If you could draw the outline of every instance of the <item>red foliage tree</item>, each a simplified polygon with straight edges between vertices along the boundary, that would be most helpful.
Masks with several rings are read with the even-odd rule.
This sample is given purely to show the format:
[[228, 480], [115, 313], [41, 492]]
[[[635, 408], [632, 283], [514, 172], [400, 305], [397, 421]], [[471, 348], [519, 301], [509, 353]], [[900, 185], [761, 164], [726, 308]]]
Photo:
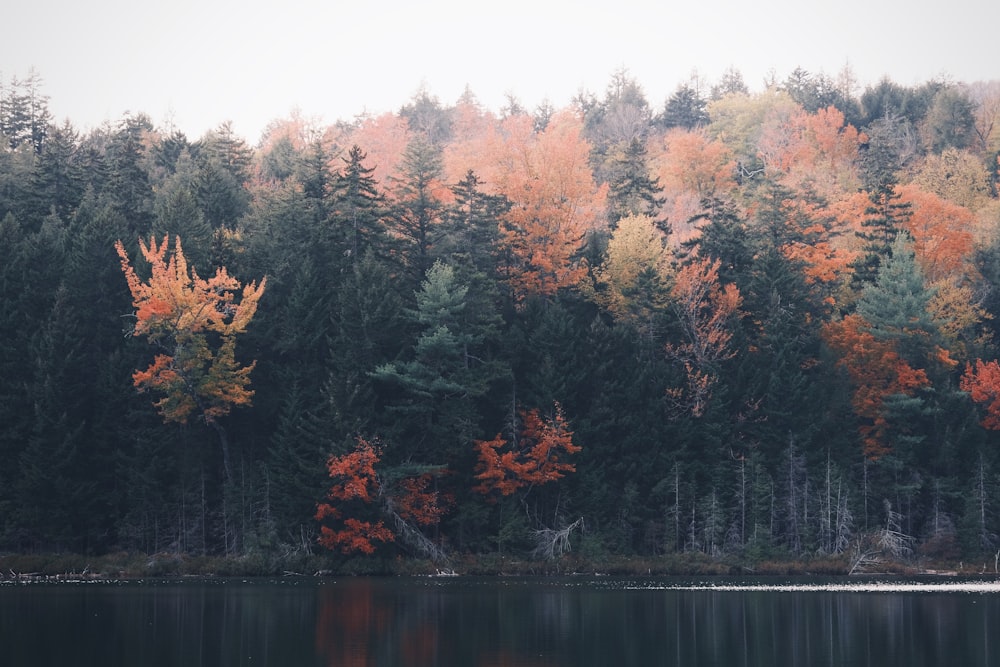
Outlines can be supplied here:
[[992, 430], [1000, 430], [1000, 365], [996, 360], [985, 362], [980, 359], [976, 359], [974, 364], [967, 364], [965, 371], [960, 380], [960, 389], [969, 393], [974, 402], [984, 407], [985, 415], [981, 423], [983, 427]]
[[[428, 488], [432, 479], [431, 473], [423, 473], [414, 477], [404, 477], [395, 485], [386, 484], [377, 469], [382, 455], [381, 448], [360, 436], [353, 451], [340, 456], [331, 456], [326, 464], [333, 483], [327, 493], [327, 501], [318, 505], [315, 517], [317, 521], [331, 520], [335, 526], [322, 525], [319, 543], [327, 548], [348, 554], [358, 552], [371, 555], [376, 549], [376, 542], [394, 542], [397, 536], [378, 515], [390, 517], [399, 526], [401, 521], [423, 526], [437, 525], [446, 510], [439, 493]], [[347, 511], [356, 514], [366, 513], [373, 518], [368, 520], [346, 515]]]
[[523, 488], [540, 485], [560, 479], [567, 473], [575, 471], [575, 466], [564, 460], [565, 456], [579, 452], [581, 448], [572, 441], [572, 434], [561, 408], [557, 402], [554, 407], [554, 415], [551, 419], [543, 418], [537, 409], [521, 412], [522, 426], [519, 441], [508, 449], [508, 442], [499, 434], [490, 441], [474, 441], [480, 457], [476, 469], [476, 479], [480, 482], [473, 490], [488, 496], [496, 492], [503, 496], [508, 496]]
[[374, 468], [381, 456], [381, 450], [364, 439], [358, 438], [355, 450], [342, 456], [331, 456], [327, 463], [329, 474], [334, 481], [327, 493], [328, 502], [319, 504], [315, 517], [319, 522], [327, 519], [342, 520], [338, 530], [325, 525], [321, 526], [320, 544], [331, 550], [339, 550], [346, 554], [357, 552], [372, 554], [375, 550], [374, 541], [389, 542], [396, 538], [380, 519], [376, 522], [364, 521], [351, 517], [343, 519], [341, 507], [356, 500], [364, 504], [372, 504], [382, 494], [382, 486]]

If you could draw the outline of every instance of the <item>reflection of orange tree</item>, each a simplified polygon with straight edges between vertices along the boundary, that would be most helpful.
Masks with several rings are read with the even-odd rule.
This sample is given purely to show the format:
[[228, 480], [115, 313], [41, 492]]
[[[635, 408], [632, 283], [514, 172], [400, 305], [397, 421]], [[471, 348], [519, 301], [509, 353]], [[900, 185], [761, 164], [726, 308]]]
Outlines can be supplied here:
[[440, 635], [437, 623], [427, 618], [418, 618], [404, 606], [397, 606], [395, 597], [378, 594], [378, 586], [371, 579], [357, 578], [345, 584], [322, 588], [320, 592], [315, 641], [317, 653], [332, 667], [365, 667], [382, 663], [386, 654], [398, 656], [404, 666], [421, 667], [434, 663], [440, 649]]
[[341, 588], [321, 588], [317, 617], [316, 640], [317, 653], [325, 658], [327, 664], [333, 667], [365, 667], [376, 664], [376, 656], [370, 655], [371, 648], [384, 634], [390, 623], [389, 615], [391, 610], [388, 606], [378, 604], [375, 598], [373, 584], [370, 580], [360, 578], [351, 582], [350, 594], [346, 596]]
[[522, 655], [513, 655], [505, 651], [486, 653], [479, 657], [476, 663], [477, 667], [551, 667], [557, 663], [539, 657]]
[[[381, 448], [359, 436], [354, 451], [340, 456], [331, 456], [326, 465], [333, 482], [327, 493], [327, 501], [318, 505], [315, 519], [332, 523], [322, 525], [319, 543], [331, 550], [338, 550], [346, 554], [357, 553], [374, 554], [377, 542], [393, 542], [398, 535], [402, 541], [436, 562], [448, 560], [443, 550], [422, 534], [419, 528], [437, 525], [444, 514], [444, 505], [438, 492], [429, 488], [434, 473], [441, 473], [440, 469], [409, 476], [400, 476], [393, 482], [386, 481], [393, 476], [381, 474], [377, 468], [382, 456]], [[392, 529], [384, 523], [387, 518], [392, 524]]]

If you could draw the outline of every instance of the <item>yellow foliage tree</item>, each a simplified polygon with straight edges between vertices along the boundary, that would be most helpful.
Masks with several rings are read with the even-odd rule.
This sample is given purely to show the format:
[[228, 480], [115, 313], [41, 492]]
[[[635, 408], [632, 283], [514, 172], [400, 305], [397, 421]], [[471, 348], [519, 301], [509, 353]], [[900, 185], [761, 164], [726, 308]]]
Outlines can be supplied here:
[[614, 315], [616, 319], [632, 323], [644, 334], [652, 333], [652, 321], [656, 310], [665, 309], [669, 301], [670, 265], [670, 252], [666, 245], [664, 235], [648, 215], [630, 215], [620, 219], [608, 243], [606, 259], [595, 271], [598, 287], [594, 295], [595, 301]]
[[159, 245], [153, 237], [148, 244], [140, 240], [140, 252], [151, 267], [151, 276], [146, 283], [139, 278], [121, 241], [115, 244], [133, 301], [135, 322], [130, 334], [143, 337], [160, 350], [149, 367], [133, 374], [134, 385], [141, 392], [152, 390], [164, 394], [155, 404], [166, 422], [186, 423], [193, 414], [198, 414], [220, 434], [226, 475], [231, 476], [227, 439], [216, 419], [230, 413], [231, 407], [250, 404], [253, 393], [249, 386], [254, 363], [243, 367], [235, 360], [235, 337], [244, 331], [256, 312], [258, 302], [265, 289], [266, 279], [243, 286], [240, 300], [235, 299], [242, 285], [223, 268], [218, 268], [211, 279], [202, 279], [186, 261], [179, 236], [175, 237], [173, 254], [168, 259], [169, 237], [165, 236]]

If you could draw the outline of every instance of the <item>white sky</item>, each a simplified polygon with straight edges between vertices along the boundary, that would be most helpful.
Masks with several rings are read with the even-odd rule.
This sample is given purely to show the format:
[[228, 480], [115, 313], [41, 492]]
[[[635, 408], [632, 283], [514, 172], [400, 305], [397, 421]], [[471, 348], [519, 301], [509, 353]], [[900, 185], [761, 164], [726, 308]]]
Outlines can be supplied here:
[[122, 118], [126, 111], [147, 113], [159, 127], [171, 123], [194, 139], [226, 120], [252, 145], [270, 120], [288, 117], [294, 109], [325, 124], [363, 112], [397, 111], [422, 85], [445, 105], [455, 103], [467, 85], [487, 108], [498, 109], [510, 91], [530, 110], [546, 99], [557, 108], [566, 105], [581, 88], [602, 96], [613, 72], [623, 67], [638, 81], [655, 110], [695, 70], [711, 84], [731, 65], [739, 69], [753, 91], [772, 70], [781, 81], [797, 66], [834, 76], [848, 63], [863, 86], [886, 76], [909, 86], [943, 75], [960, 82], [1000, 78], [1000, 3], [996, 0], [953, 0], [941, 4], [920, 0], [846, 0], [819, 4], [804, 0], [600, 0], [271, 0], [22, 0], [5, 7], [0, 45], [0, 77], [25, 77], [33, 66], [42, 77], [52, 114], [84, 131]]

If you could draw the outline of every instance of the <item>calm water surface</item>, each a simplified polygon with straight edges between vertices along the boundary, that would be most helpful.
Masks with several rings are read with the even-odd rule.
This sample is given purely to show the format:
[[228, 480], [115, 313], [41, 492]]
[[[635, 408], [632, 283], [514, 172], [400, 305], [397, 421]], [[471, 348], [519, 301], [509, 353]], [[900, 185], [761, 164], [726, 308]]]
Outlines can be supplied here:
[[792, 580], [561, 578], [397, 578], [156, 580], [118, 583], [0, 584], [0, 665], [12, 667], [73, 666], [129, 667], [262, 665], [279, 667], [312, 666], [516, 667], [637, 666], [769, 666], [1000, 665], [1000, 588], [995, 581], [920, 580]]

